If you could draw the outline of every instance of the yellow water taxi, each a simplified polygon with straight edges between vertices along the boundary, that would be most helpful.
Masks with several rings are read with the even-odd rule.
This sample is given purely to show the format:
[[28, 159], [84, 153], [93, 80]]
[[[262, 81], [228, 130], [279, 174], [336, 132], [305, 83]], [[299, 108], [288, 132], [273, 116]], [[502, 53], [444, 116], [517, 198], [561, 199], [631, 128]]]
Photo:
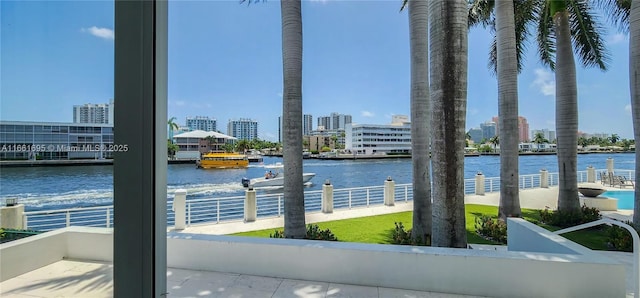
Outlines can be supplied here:
[[201, 159], [196, 162], [197, 167], [205, 169], [216, 168], [220, 169], [229, 168], [243, 168], [248, 167], [249, 161], [247, 156], [242, 154], [234, 153], [216, 153], [212, 152], [210, 153], [206, 153], [201, 156]]

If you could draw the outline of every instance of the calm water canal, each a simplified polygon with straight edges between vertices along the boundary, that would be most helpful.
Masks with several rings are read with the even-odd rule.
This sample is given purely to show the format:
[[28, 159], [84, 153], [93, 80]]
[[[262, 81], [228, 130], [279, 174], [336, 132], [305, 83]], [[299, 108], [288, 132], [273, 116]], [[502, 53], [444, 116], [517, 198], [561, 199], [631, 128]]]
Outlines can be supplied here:
[[[112, 204], [113, 166], [75, 166], [73, 167], [50, 167], [4, 168], [0, 169], [0, 204], [4, 204], [5, 198], [18, 198], [21, 203], [25, 204], [27, 210], [43, 210]], [[347, 160], [339, 161], [310, 159], [304, 161], [304, 171], [317, 173], [306, 190], [320, 190], [323, 182], [329, 178], [335, 188], [344, 188], [382, 185], [387, 176], [391, 176], [397, 183], [411, 183], [411, 159], [373, 160]], [[190, 198], [204, 198], [243, 195], [243, 188], [240, 182], [242, 177], [253, 178], [263, 176], [265, 168], [258, 164], [251, 164], [249, 168], [243, 169], [208, 170], [196, 169], [193, 164], [168, 165], [168, 197], [172, 200], [174, 189], [186, 188]], [[587, 166], [592, 165], [597, 169], [605, 169], [608, 156], [614, 159], [616, 169], [634, 169], [636, 155], [629, 153], [617, 154], [584, 154], [578, 156], [578, 170], [585, 170]], [[472, 178], [479, 170], [489, 177], [499, 177], [499, 156], [481, 156], [465, 158], [465, 178]], [[554, 155], [520, 156], [520, 174], [534, 174], [545, 168], [552, 173], [557, 172], [557, 157]], [[264, 164], [282, 162], [282, 158], [265, 158]]]

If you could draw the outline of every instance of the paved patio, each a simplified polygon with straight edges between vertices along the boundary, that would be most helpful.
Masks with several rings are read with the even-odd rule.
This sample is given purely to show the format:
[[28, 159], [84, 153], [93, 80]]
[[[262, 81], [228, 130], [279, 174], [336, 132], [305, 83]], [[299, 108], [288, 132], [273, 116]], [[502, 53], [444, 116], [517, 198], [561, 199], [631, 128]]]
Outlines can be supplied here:
[[[450, 298], [463, 297], [480, 297], [471, 296], [376, 287], [371, 287], [333, 283], [275, 278], [227, 273], [167, 268], [167, 283], [168, 297], [313, 297], [416, 297]], [[84, 261], [63, 260], [9, 280], [0, 284], [0, 297], [109, 297], [113, 297], [112, 265], [108, 263]]]
[[[444, 297], [472, 297], [461, 295], [415, 291], [377, 287], [370, 287], [314, 281], [306, 281], [227, 273], [167, 268], [168, 297]], [[0, 297], [113, 297], [112, 268], [111, 263], [94, 262], [83, 260], [63, 260], [0, 283]], [[241, 221], [217, 224], [191, 226], [179, 232], [210, 234], [227, 234], [245, 231], [282, 227], [284, 223], [283, 218], [259, 219], [251, 223], [245, 223]], [[345, 210], [337, 210], [330, 214], [315, 213], [306, 215], [308, 223], [407, 211], [413, 210], [411, 202], [396, 202], [395, 206], [383, 206]], [[535, 209], [556, 208], [557, 188], [523, 190], [520, 193], [521, 207]], [[625, 265], [627, 276], [626, 281], [627, 297], [633, 297], [632, 253], [604, 252], [608, 256], [616, 259]], [[470, 195], [465, 198], [465, 203], [497, 206], [499, 202], [499, 193], [489, 193], [485, 195]], [[607, 216], [618, 219], [629, 219], [632, 213], [624, 210], [615, 212], [603, 212]], [[503, 247], [472, 245], [473, 249], [505, 249]]]

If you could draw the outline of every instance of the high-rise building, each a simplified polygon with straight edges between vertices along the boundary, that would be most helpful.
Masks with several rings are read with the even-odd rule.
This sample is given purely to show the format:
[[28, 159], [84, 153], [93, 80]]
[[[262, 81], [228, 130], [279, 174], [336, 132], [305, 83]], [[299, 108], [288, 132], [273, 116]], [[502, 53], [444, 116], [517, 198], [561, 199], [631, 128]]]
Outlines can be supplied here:
[[109, 104], [93, 104], [89, 103], [82, 105], [73, 105], [73, 123], [100, 124], [113, 124], [113, 119], [114, 103], [112, 98]]
[[331, 116], [331, 130], [344, 130], [346, 126], [346, 124], [348, 124], [352, 123], [352, 116], [350, 115], [335, 113], [331, 113], [330, 118]]
[[492, 138], [497, 135], [497, 124], [494, 122], [489, 121], [484, 123], [480, 124], [480, 128], [482, 132], [482, 138], [488, 140]]
[[197, 116], [193, 117], [187, 117], [186, 120], [186, 126], [190, 128], [190, 130], [195, 131], [193, 130], [212, 131], [217, 131], [217, 120], [215, 119], [211, 119], [207, 116]]
[[519, 139], [519, 141], [524, 143], [529, 142], [530, 138], [529, 137], [529, 125], [526, 118], [519, 115], [518, 119]]
[[[530, 138], [529, 137], [529, 125], [526, 118], [519, 115], [518, 120], [519, 142], [529, 142]], [[496, 135], [498, 135], [500, 130], [499, 123], [499, 118], [498, 116], [494, 116], [493, 118], [492, 116], [492, 120], [496, 125]]]
[[483, 133], [481, 129], [479, 128], [471, 128], [468, 132], [469, 135], [471, 140], [475, 143], [481, 143], [481, 141], [483, 138]]
[[313, 130], [312, 123], [313, 122], [312, 115], [310, 114], [304, 114], [303, 117], [303, 130], [302, 132], [304, 136], [310, 135], [311, 131]]
[[335, 112], [330, 114], [330, 116], [324, 116], [318, 117], [318, 128], [319, 130], [321, 125], [325, 130], [344, 130], [347, 124], [352, 123], [352, 116], [350, 115], [335, 113]]
[[330, 130], [331, 128], [331, 117], [327, 116], [320, 116], [322, 117], [318, 117], [318, 120], [317, 125], [319, 130], [321, 126], [324, 130]]
[[227, 128], [227, 135], [234, 137], [240, 140], [246, 140], [250, 141], [258, 138], [258, 122], [250, 119], [242, 118], [238, 120], [229, 120]]

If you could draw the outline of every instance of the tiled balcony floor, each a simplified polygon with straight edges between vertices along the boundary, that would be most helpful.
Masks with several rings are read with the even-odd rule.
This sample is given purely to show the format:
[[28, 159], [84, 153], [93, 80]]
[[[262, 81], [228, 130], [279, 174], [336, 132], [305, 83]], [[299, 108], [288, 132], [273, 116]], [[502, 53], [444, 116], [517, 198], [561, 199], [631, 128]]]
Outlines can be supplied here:
[[[375, 287], [370, 287], [333, 283], [297, 280], [274, 278], [258, 276], [168, 268], [167, 273], [167, 286], [170, 297], [326, 297], [396, 297], [400, 298], [425, 297], [451, 298], [456, 297], [473, 297], [470, 296]], [[0, 297], [92, 297], [113, 297], [112, 267], [110, 263], [84, 261], [63, 260], [0, 283]]]

